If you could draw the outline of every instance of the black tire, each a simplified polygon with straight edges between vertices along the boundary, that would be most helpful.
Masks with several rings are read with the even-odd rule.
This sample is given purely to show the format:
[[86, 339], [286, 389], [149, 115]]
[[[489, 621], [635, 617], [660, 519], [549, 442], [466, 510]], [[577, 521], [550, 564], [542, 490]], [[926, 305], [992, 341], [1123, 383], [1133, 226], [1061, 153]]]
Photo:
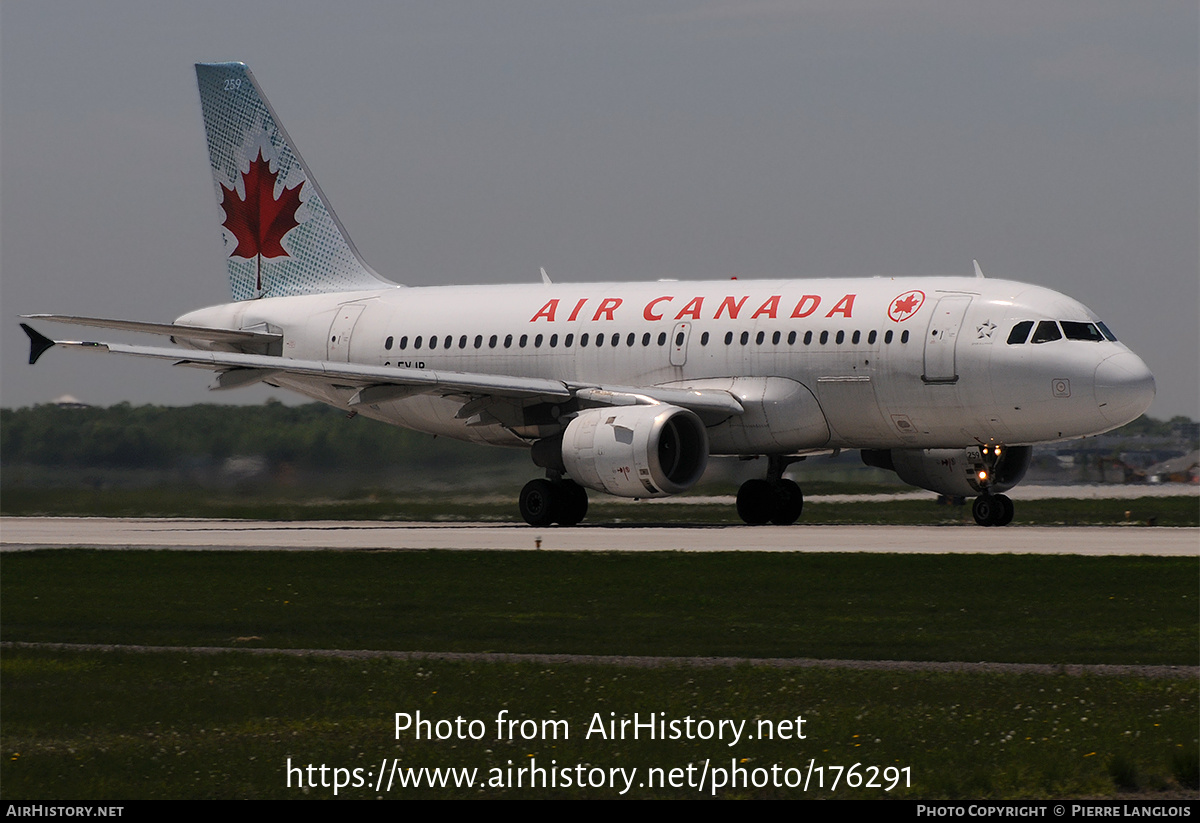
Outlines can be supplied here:
[[995, 495], [995, 500], [1000, 503], [1001, 508], [1001, 512], [995, 525], [1000, 526], [1007, 526], [1012, 522], [1015, 512], [1015, 507], [1011, 499], [1004, 495]]
[[993, 526], [997, 524], [1004, 511], [1003, 504], [998, 501], [996, 497], [989, 495], [980, 495], [974, 502], [972, 511], [976, 523], [981, 526]]
[[771, 485], [765, 479], [752, 479], [743, 483], [739, 489], [737, 496], [737, 509], [739, 517], [748, 525], [763, 525], [770, 521], [775, 507], [775, 495]]
[[556, 513], [561, 507], [559, 503], [559, 496], [554, 484], [550, 481], [545, 479], [535, 479], [526, 484], [521, 491], [519, 499], [519, 507], [522, 517], [529, 525], [539, 527], [549, 525], [554, 522]]
[[558, 485], [557, 491], [561, 505], [560, 510], [556, 519], [559, 524], [565, 526], [575, 526], [585, 518], [588, 508], [588, 498], [586, 489], [571, 481], [567, 480]]
[[800, 518], [803, 508], [803, 494], [798, 484], [788, 479], [782, 479], [771, 486], [774, 493], [774, 509], [769, 520], [775, 525], [786, 526], [792, 525]]

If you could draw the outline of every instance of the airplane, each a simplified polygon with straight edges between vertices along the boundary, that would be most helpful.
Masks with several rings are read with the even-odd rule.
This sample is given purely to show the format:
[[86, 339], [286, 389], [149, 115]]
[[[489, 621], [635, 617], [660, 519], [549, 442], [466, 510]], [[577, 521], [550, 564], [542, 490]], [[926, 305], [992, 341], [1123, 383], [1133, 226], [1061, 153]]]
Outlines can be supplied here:
[[1035, 444], [1094, 435], [1133, 421], [1155, 397], [1155, 380], [1145, 364], [1086, 306], [1049, 288], [984, 277], [977, 261], [971, 277], [555, 283], [542, 271], [541, 281], [523, 285], [407, 287], [387, 280], [365, 264], [245, 63], [196, 65], [232, 302], [190, 312], [167, 324], [67, 315], [23, 315], [27, 318], [167, 336], [173, 348], [50, 339], [23, 322], [31, 344], [30, 364], [53, 346], [163, 360], [215, 372], [214, 390], [266, 383], [386, 423], [475, 443], [526, 448], [544, 474], [521, 490], [519, 512], [530, 526], [575, 525], [586, 517], [589, 490], [630, 498], [660, 498], [685, 492], [699, 481], [711, 456], [766, 457], [766, 474], [740, 485], [736, 510], [746, 524], [792, 525], [802, 515], [803, 491], [783, 471], [806, 456], [858, 449], [865, 464], [893, 470], [906, 483], [951, 497], [974, 497], [973, 517], [982, 526], [1007, 526], [1015, 510], [1005, 493], [1023, 479]]

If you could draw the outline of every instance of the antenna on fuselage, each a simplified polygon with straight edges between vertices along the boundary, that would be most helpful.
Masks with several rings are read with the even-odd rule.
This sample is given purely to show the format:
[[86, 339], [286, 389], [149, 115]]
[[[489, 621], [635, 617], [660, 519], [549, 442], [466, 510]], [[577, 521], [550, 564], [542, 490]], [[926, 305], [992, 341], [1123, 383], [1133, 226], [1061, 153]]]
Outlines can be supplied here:
[[984, 279], [984, 275], [978, 260], [973, 260], [974, 268], [976, 277], [980, 279]]

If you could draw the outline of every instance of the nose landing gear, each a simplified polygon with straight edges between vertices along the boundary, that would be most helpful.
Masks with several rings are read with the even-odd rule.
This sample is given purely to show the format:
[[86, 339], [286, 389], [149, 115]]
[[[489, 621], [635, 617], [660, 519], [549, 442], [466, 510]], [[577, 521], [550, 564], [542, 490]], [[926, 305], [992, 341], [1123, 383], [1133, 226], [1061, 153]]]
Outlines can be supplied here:
[[992, 482], [1004, 450], [1002, 445], [985, 445], [980, 448], [983, 466], [977, 470], [977, 478], [982, 492], [973, 505], [973, 517], [979, 526], [1006, 526], [1013, 520], [1015, 508], [1013, 502], [1004, 494], [991, 494], [988, 485]]

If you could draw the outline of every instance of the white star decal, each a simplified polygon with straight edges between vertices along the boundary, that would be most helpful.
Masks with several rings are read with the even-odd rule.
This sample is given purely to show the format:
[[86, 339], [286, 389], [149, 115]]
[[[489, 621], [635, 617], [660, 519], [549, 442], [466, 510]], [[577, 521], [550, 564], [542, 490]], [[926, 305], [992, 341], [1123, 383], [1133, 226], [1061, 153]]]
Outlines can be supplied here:
[[997, 326], [989, 321], [991, 320], [985, 320], [981, 325], [977, 326], [977, 335], [979, 339], [991, 338], [992, 333]]

